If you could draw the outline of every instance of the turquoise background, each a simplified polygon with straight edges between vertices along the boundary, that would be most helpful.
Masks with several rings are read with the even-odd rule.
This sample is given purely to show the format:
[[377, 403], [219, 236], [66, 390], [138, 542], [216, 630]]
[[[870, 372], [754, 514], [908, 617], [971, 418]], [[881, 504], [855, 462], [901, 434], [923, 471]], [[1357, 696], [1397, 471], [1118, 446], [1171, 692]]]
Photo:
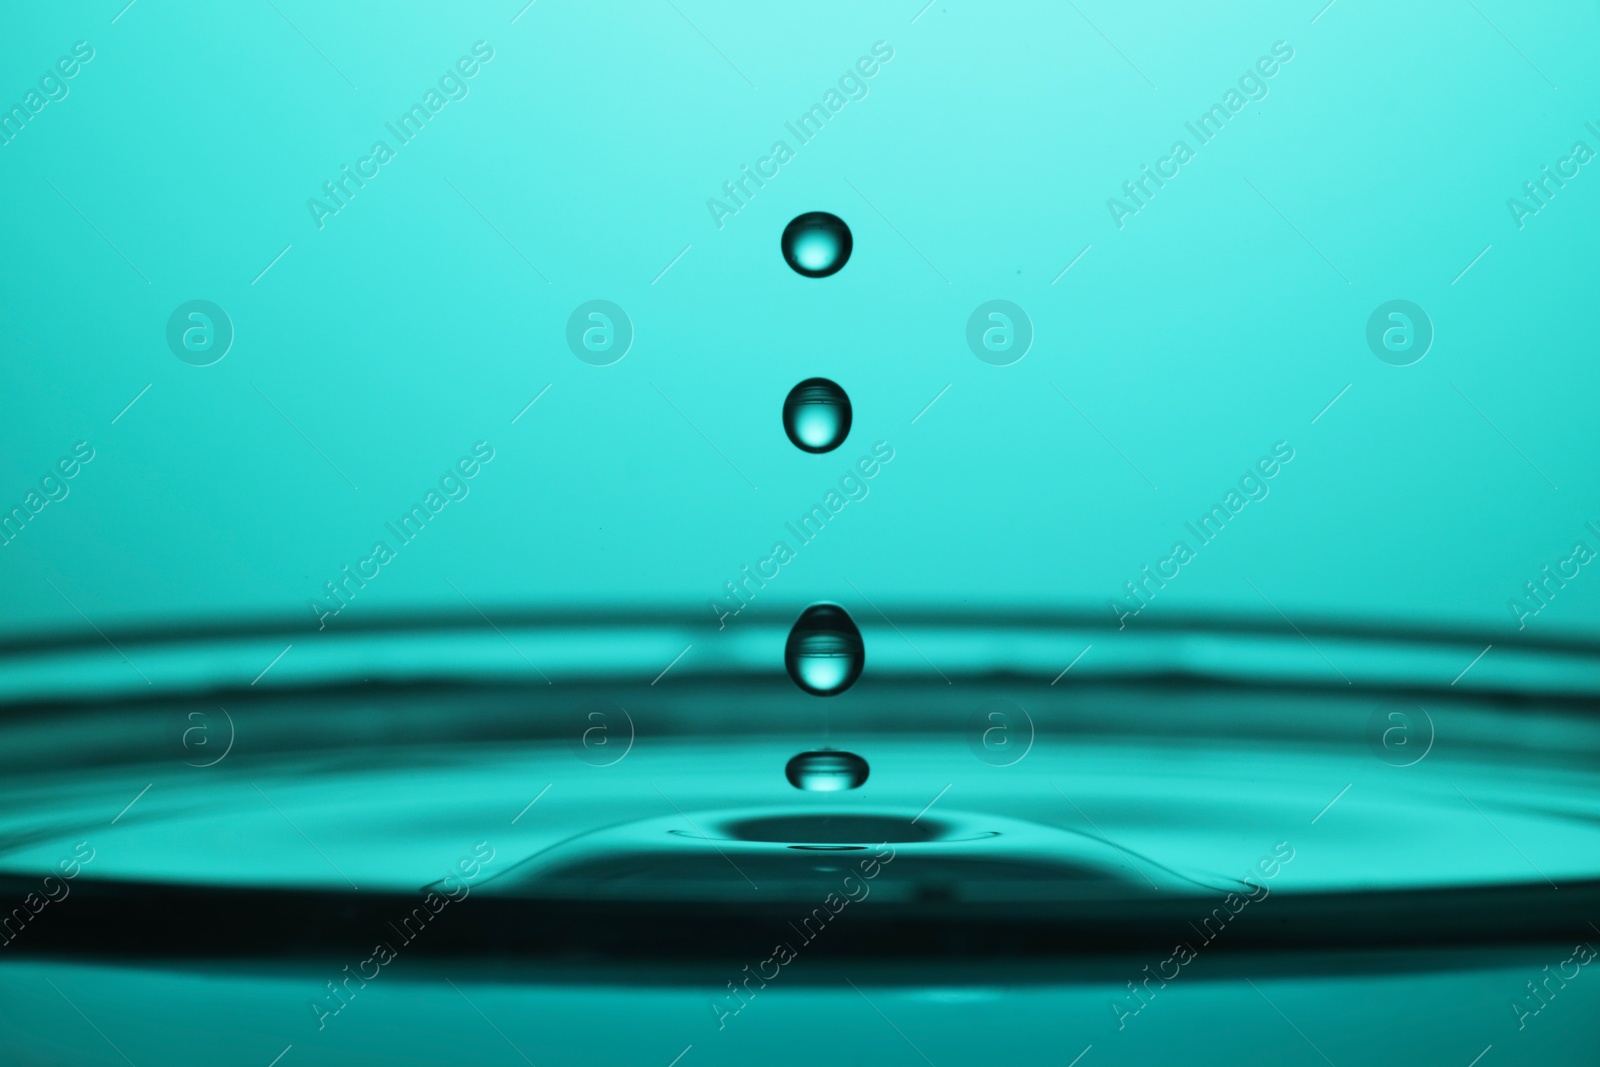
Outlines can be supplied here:
[[[207, 885], [415, 887], [480, 836], [519, 856], [593, 825], [731, 805], [799, 805], [779, 771], [791, 753], [826, 742], [860, 749], [874, 776], [841, 804], [1007, 811], [1042, 823], [1094, 831], [1194, 865], [1232, 871], [1279, 837], [1308, 842], [1291, 875], [1305, 891], [1590, 880], [1597, 850], [1592, 717], [1600, 580], [1585, 568], [1521, 632], [1506, 603], [1581, 540], [1600, 550], [1594, 242], [1600, 185], [1593, 161], [1520, 229], [1506, 202], [1581, 139], [1600, 152], [1600, 10], [1591, 2], [1073, 3], [489, 3], [95, 2], [11, 8], [0, 19], [0, 119], [79, 40], [95, 55], [0, 152], [0, 516], [83, 440], [95, 456], [0, 554], [0, 835], [6, 875], [30, 875], [81, 835], [102, 848], [89, 877]], [[716, 1033], [703, 990], [630, 976], [583, 990], [406, 966], [324, 1034], [305, 1013], [325, 966], [7, 958], [0, 988], [0, 1063], [161, 1062], [518, 1062], [647, 1063], [834, 1058], [842, 1062], [1077, 1062], [1237, 1060], [1244, 1043], [1268, 1062], [1547, 1063], [1593, 1047], [1600, 976], [1581, 980], [1522, 1031], [1505, 1004], [1572, 945], [1522, 944], [1310, 972], [1200, 971], [1124, 1034], [1114, 1030], [1104, 974], [1012, 986], [934, 972], [859, 980], [883, 1014], [820, 970]], [[861, 687], [820, 710], [777, 673], [788, 620], [818, 599], [846, 605], [872, 649]], [[1147, 632], [1102, 640], [1109, 604], [1281, 441], [1295, 456], [1129, 627]], [[481, 40], [494, 58], [322, 229], [306, 205]], [[979, 762], [960, 729], [1004, 670], [1039, 716], [1038, 753], [1006, 771]], [[561, 720], [587, 685], [630, 702], [642, 742], [615, 770], [575, 760]], [[836, 453], [808, 456], [786, 440], [779, 412], [795, 382], [833, 378], [855, 403], [852, 435]], [[1364, 736], [1383, 688], [1427, 693], [1441, 741], [1429, 762], [1398, 768]], [[837, 276], [805, 280], [783, 265], [778, 236], [793, 216], [819, 209], [850, 223], [855, 252]], [[398, 552], [317, 640], [226, 628], [261, 621], [314, 632], [309, 602], [383, 540]], [[1367, 348], [1368, 316], [1396, 298], [1426, 308], [1436, 336], [1425, 359], [1395, 368]], [[968, 315], [995, 299], [1026, 308], [1035, 336], [1025, 359], [994, 367], [967, 348]], [[635, 335], [624, 359], [597, 368], [568, 349], [568, 316], [593, 299], [625, 307]], [[196, 368], [168, 349], [168, 317], [194, 299], [226, 308], [235, 336], [223, 360]], [[895, 455], [812, 545], [787, 531], [880, 441]], [[1209, 145], [1185, 130], [1280, 41], [1295, 54]], [[495, 456], [412, 545], [388, 531], [480, 441]], [[894, 54], [809, 145], [785, 130], [880, 41]], [[1181, 137], [1197, 156], [1121, 229], [1106, 204]], [[799, 551], [724, 633], [707, 604], [784, 539]], [[720, 228], [706, 203], [782, 137], [796, 156]], [[339, 702], [307, 699], [315, 685], [526, 681], [488, 712], [458, 691], [342, 690]], [[195, 752], [190, 708], [220, 689], [239, 713], [239, 751], [212, 765], [224, 719]], [[1079, 687], [1083, 676], [1138, 677], [1166, 666], [1191, 671], [1186, 697]], [[1429, 646], [1322, 636], [1338, 625], [1481, 633]], [[1260, 622], [1278, 633], [1233, 641], [1162, 630], [1186, 620]], [[375, 637], [364, 625], [449, 616], [474, 628]], [[1033, 632], [980, 624], [1050, 611], [1069, 621]], [[123, 635], [171, 628], [216, 638], [172, 647]], [[1321, 684], [1352, 697], [1287, 700], [1273, 686]], [[58, 655], [25, 642], [57, 636], [83, 648]], [[1521, 657], [1510, 644], [1577, 638]], [[127, 705], [59, 704], [134, 693]]]
[[[770, 603], [834, 599], [860, 610], [846, 578], [881, 606], [1029, 606], [1098, 613], [1278, 440], [1296, 448], [1295, 462], [1152, 605], [1152, 613], [1325, 616], [1398, 626], [1439, 622], [1514, 635], [1509, 600], [1598, 520], [1592, 250], [1600, 192], [1592, 164], [1519, 233], [1505, 202], [1599, 120], [1595, 4], [1358, 4], [1107, 5], [811, 4], [775, 9], [703, 2], [594, 8], [551, 2], [436, 5], [164, 4], [150, 0], [11, 11], [0, 39], [0, 99], [14, 101], [80, 39], [96, 56], [0, 155], [0, 191], [8, 204], [0, 329], [0, 499], [9, 509], [80, 439], [97, 457], [0, 557], [3, 627], [14, 634], [265, 616], [312, 624], [306, 604], [480, 439], [497, 458], [342, 617], [517, 606], [654, 607], [698, 613], [879, 439], [898, 457], [765, 595]], [[1105, 203], [1279, 40], [1295, 59], [1120, 232]], [[480, 39], [495, 58], [320, 232], [305, 204]], [[717, 229], [705, 203], [881, 39], [895, 57], [741, 212]], [[834, 377], [854, 399], [855, 430], [836, 454], [807, 456], [786, 442], [778, 415], [789, 387], [806, 376]], [[854, 229], [855, 256], [838, 276], [808, 281], [784, 267], [777, 237], [790, 217], [813, 208], [839, 213]], [[580, 363], [563, 344], [567, 315], [593, 297], [626, 307], [637, 333], [627, 358], [604, 369]], [[1013, 367], [986, 366], [963, 343], [967, 314], [996, 297], [1021, 304], [1037, 330], [1032, 352]], [[212, 299], [230, 313], [237, 338], [221, 363], [196, 369], [165, 348], [167, 315], [189, 299]], [[1415, 367], [1386, 366], [1363, 343], [1367, 314], [1393, 297], [1427, 308], [1437, 340]], [[1600, 579], [1578, 577], [1529, 628], [1594, 635]]]

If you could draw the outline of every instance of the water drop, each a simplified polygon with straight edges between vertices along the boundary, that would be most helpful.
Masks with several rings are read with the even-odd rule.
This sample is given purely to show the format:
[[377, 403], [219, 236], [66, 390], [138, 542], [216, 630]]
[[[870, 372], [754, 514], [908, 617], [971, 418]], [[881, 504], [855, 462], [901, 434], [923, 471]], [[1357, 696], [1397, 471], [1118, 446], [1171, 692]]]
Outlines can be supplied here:
[[843, 443], [849, 432], [852, 422], [852, 407], [848, 396], [838, 384], [825, 378], [812, 378], [801, 382], [790, 391], [783, 405], [783, 422], [788, 438], [799, 448], [812, 454], [831, 451]]
[[829, 792], [849, 790], [860, 787], [868, 778], [869, 766], [863, 758], [853, 753], [831, 750], [801, 752], [787, 762], [784, 773], [791, 785], [798, 789], [814, 792]]
[[844, 608], [824, 603], [811, 606], [804, 610], [790, 631], [785, 647], [785, 665], [791, 677], [800, 688], [813, 695], [832, 696], [845, 691], [858, 679], [864, 664], [864, 646], [860, 632]]
[[853, 242], [849, 228], [838, 216], [824, 212], [808, 212], [793, 219], [786, 227], [782, 235], [781, 244], [783, 255], [790, 267], [803, 276], [814, 278], [826, 277], [842, 269], [852, 253]]

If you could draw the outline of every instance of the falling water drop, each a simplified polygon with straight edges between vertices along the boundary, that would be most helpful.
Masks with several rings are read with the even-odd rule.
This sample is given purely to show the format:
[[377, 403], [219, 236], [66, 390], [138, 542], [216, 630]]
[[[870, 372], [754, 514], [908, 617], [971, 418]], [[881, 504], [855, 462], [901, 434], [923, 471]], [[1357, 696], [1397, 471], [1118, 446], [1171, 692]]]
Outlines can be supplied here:
[[797, 789], [814, 792], [829, 792], [851, 790], [859, 787], [868, 779], [869, 767], [866, 760], [854, 753], [825, 749], [823, 750], [802, 752], [789, 760], [785, 768], [786, 779]]
[[791, 677], [800, 688], [813, 695], [832, 696], [845, 691], [858, 679], [864, 664], [864, 647], [860, 631], [844, 609], [836, 605], [824, 603], [810, 606], [798, 618], [788, 637], [785, 650], [785, 665]]
[[849, 227], [837, 216], [824, 212], [808, 212], [795, 217], [782, 232], [781, 246], [785, 261], [798, 273], [809, 278], [820, 278], [834, 274], [846, 264], [852, 252], [853, 242]]
[[812, 454], [831, 451], [843, 443], [849, 432], [852, 422], [852, 407], [848, 396], [838, 384], [825, 378], [811, 378], [797, 384], [786, 397], [783, 408], [783, 424], [789, 439], [799, 448]]

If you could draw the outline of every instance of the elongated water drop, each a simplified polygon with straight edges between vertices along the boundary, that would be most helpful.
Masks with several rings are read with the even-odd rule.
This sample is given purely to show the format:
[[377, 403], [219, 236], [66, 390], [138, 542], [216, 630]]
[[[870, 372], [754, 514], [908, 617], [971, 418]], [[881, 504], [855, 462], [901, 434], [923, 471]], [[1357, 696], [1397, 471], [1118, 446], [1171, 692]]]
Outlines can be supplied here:
[[801, 275], [812, 278], [826, 277], [839, 271], [849, 259], [853, 246], [853, 240], [848, 226], [837, 216], [824, 212], [808, 212], [793, 219], [784, 229], [781, 240], [783, 256], [791, 268]]
[[787, 395], [783, 408], [784, 427], [789, 439], [799, 448], [812, 454], [832, 451], [845, 441], [852, 423], [852, 406], [845, 391], [833, 381], [823, 378], [811, 378], [797, 384]]
[[860, 787], [868, 778], [869, 766], [863, 758], [853, 753], [826, 749], [800, 753], [789, 760], [785, 768], [785, 774], [791, 785], [798, 789], [815, 792], [828, 792], [850, 790]]
[[845, 691], [858, 679], [864, 664], [864, 646], [860, 632], [846, 611], [840, 606], [824, 603], [811, 606], [804, 610], [790, 631], [785, 648], [785, 665], [791, 677], [800, 688], [814, 696], [833, 696]]

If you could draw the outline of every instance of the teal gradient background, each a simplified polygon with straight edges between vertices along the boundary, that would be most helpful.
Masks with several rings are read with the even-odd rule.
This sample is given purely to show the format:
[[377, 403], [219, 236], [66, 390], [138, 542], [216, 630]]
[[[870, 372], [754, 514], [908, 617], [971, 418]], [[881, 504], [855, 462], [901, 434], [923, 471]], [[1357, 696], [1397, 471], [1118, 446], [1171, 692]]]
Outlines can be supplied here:
[[[1600, 6], [1503, 0], [973, 3], [956, 0], [755, 5], [712, 0], [376, 2], [96, 0], [0, 13], [0, 908], [13, 907], [81, 840], [96, 850], [66, 899], [0, 935], [0, 1066], [113, 1063], [838, 1063], [1576, 1063], [1596, 1045], [1600, 967], [1545, 1004], [1532, 983], [1573, 953], [1600, 893], [1600, 566], [1545, 575], [1600, 544], [1594, 234], [1600, 231], [1600, 162], [1590, 159], [1530, 218], [1509, 206], [1580, 143], [1600, 154]], [[856, 843], [841, 815], [905, 845], [881, 892], [724, 1028], [721, 1012], [748, 931], [764, 932]], [[1298, 850], [1272, 892], [1160, 996], [1133, 1012], [1146, 944], [1271, 850]], [[346, 1010], [330, 1011], [328, 980], [478, 843], [499, 850], [480, 901], [454, 909]], [[848, 610], [868, 650], [859, 683], [827, 701], [800, 691], [782, 667], [795, 616], [820, 601]], [[813, 377], [846, 389], [854, 423], [837, 451], [808, 455], [785, 436], [784, 397]], [[843, 217], [854, 248], [841, 272], [808, 280], [784, 264], [779, 234], [805, 212]], [[1395, 300], [1423, 308], [1434, 339], [1419, 362], [1397, 367], [1369, 347], [1369, 318]], [[174, 310], [200, 300], [225, 309], [232, 347], [205, 367], [168, 347]], [[871, 765], [860, 788], [824, 795], [791, 787], [785, 762], [826, 745]], [[1032, 347], [1008, 366], [969, 347], [975, 308], [1022, 307]], [[573, 351], [575, 310], [616, 305], [628, 316], [629, 349], [614, 362]], [[310, 205], [382, 139], [394, 155], [331, 215]], [[1274, 73], [1203, 143], [1191, 126], [1272, 57]], [[25, 96], [76, 45], [94, 56], [31, 118]], [[1142, 203], [1128, 187], [1182, 139], [1194, 156]], [[432, 89], [453, 97], [405, 144], [391, 127]], [[1193, 530], [1230, 492], [1255, 494], [1211, 541]], [[804, 142], [792, 127], [833, 89], [852, 97]], [[783, 140], [787, 158], [753, 195], [729, 192]], [[430, 493], [452, 495], [412, 541], [394, 530]], [[330, 591], [383, 543], [385, 560], [337, 606]], [[793, 529], [831, 494], [850, 497], [812, 540]], [[1191, 556], [1162, 583], [1145, 577], [1183, 542]], [[40, 481], [74, 452], [91, 458], [66, 483]], [[794, 557], [756, 582], [777, 541]], [[27, 494], [65, 491], [28, 518]]]
[[[1279, 440], [1296, 458], [1153, 603], [1150, 613], [1315, 616], [1399, 626], [1446, 623], [1515, 639], [1509, 601], [1599, 519], [1592, 236], [1600, 219], [1600, 177], [1591, 164], [1519, 232], [1505, 202], [1600, 120], [1596, 6], [1303, 4], [1004, 6], [643, 4], [605, 11], [553, 2], [433, 5], [167, 4], [146, 0], [9, 11], [0, 44], [0, 99], [16, 102], [56, 58], [86, 39], [96, 56], [0, 154], [7, 219], [0, 328], [0, 501], [9, 509], [80, 439], [97, 457], [0, 555], [0, 626], [13, 635], [266, 615], [315, 626], [307, 604], [480, 439], [497, 458], [339, 618], [518, 607], [700, 611], [880, 439], [897, 457], [763, 595], [769, 603], [858, 602], [847, 579], [879, 605], [1016, 606], [1099, 613]], [[1295, 58], [1121, 231], [1105, 204], [1279, 40]], [[323, 230], [305, 204], [480, 39], [495, 57]], [[880, 39], [895, 58], [721, 230], [705, 205]], [[778, 415], [789, 387], [812, 375], [840, 381], [854, 401], [855, 429], [836, 454], [807, 456], [787, 443]], [[781, 262], [778, 233], [805, 210], [835, 211], [853, 226], [855, 255], [838, 276], [803, 280]], [[1382, 364], [1363, 343], [1367, 314], [1393, 297], [1420, 303], [1437, 331], [1428, 357], [1406, 369]], [[576, 360], [562, 340], [568, 313], [595, 297], [627, 308], [637, 333], [627, 358], [603, 369]], [[1028, 357], [1004, 369], [974, 359], [962, 336], [971, 309], [996, 297], [1025, 307], [1037, 333]], [[225, 360], [201, 369], [176, 360], [162, 339], [168, 313], [191, 298], [227, 308], [237, 335]], [[1583, 574], [1528, 626], [1539, 633], [1596, 635], [1600, 581]]]

